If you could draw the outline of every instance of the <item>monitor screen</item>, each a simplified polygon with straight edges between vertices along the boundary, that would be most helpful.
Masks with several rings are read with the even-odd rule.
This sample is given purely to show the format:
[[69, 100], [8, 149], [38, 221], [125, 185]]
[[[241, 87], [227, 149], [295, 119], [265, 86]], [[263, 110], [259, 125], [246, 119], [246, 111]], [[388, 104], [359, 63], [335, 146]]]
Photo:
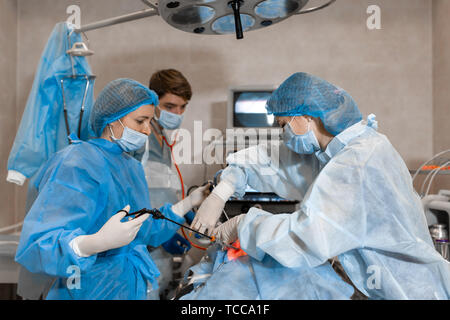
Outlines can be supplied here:
[[270, 97], [273, 91], [233, 91], [233, 127], [244, 128], [252, 127], [256, 128], [275, 127], [279, 127], [273, 115], [268, 115], [265, 106], [267, 101]]

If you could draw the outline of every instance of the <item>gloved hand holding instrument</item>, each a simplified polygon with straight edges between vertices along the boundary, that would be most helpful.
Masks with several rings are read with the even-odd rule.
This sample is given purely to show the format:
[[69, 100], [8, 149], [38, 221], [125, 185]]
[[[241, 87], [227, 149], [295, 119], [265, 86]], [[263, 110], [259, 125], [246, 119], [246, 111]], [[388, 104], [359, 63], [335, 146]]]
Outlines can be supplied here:
[[71, 241], [70, 245], [76, 254], [81, 257], [88, 257], [101, 252], [125, 246], [132, 242], [135, 238], [144, 221], [149, 217], [149, 214], [143, 214], [139, 216], [140, 217], [126, 222], [121, 222], [122, 218], [129, 216], [130, 205], [128, 205], [119, 211], [106, 222], [99, 231], [94, 234], [78, 236]]
[[210, 239], [211, 242], [219, 244], [223, 247], [228, 247], [237, 250], [239, 249], [228, 244], [216, 239], [214, 236], [210, 236], [205, 234], [186, 226], [181, 224], [166, 217], [157, 209], [149, 209], [143, 208], [141, 210], [127, 214], [126, 217], [135, 215], [134, 216], [136, 217], [132, 220], [138, 219], [143, 215], [147, 214], [151, 214], [154, 219], [164, 219], [176, 224], [183, 228], [187, 229], [200, 235], [206, 238]]
[[217, 238], [220, 241], [227, 244], [235, 242], [238, 238], [238, 230], [239, 224], [241, 221], [245, 216], [245, 214], [241, 214], [232, 218], [219, 226], [213, 230], [213, 236]]
[[223, 211], [226, 202], [234, 192], [234, 188], [232, 184], [227, 181], [222, 180], [213, 190], [209, 196], [204, 200], [199, 209], [190, 227], [196, 229], [201, 233], [206, 233], [211, 236], [216, 224], [220, 217]]
[[203, 201], [207, 198], [210, 192], [211, 185], [208, 182], [202, 186], [197, 188], [186, 197], [172, 206], [172, 211], [178, 215], [182, 217], [195, 207], [201, 205]]
[[[82, 257], [87, 257], [105, 251], [121, 247], [129, 244], [134, 240], [142, 224], [151, 214], [154, 219], [165, 219], [180, 226], [209, 239], [211, 242], [220, 244], [221, 246], [236, 249], [237, 248], [219, 241], [214, 237], [195, 230], [163, 216], [159, 210], [155, 209], [147, 209], [145, 208], [135, 212], [129, 212], [130, 206], [128, 205], [119, 211], [107, 221], [101, 229], [96, 234], [78, 236], [71, 242], [71, 246], [76, 254]], [[189, 196], [172, 206], [172, 211], [176, 214], [182, 217], [194, 207], [200, 205], [209, 193], [212, 187], [211, 183], [207, 183], [192, 192]], [[120, 222], [124, 217], [135, 216], [127, 222]], [[221, 207], [218, 217], [224, 208]], [[212, 234], [213, 227], [209, 230]]]
[[[183, 198], [183, 199], [172, 206], [172, 211], [179, 216], [184, 217], [187, 221], [191, 221], [195, 218], [188, 219], [191, 212], [193, 215], [192, 209], [199, 206], [207, 197], [210, 193], [212, 189], [212, 182], [207, 181], [200, 187], [195, 188], [192, 192], [190, 192], [188, 196]], [[190, 241], [182, 229], [183, 235], [186, 241], [191, 245], [198, 248], [203, 249], [202, 247], [198, 247]]]

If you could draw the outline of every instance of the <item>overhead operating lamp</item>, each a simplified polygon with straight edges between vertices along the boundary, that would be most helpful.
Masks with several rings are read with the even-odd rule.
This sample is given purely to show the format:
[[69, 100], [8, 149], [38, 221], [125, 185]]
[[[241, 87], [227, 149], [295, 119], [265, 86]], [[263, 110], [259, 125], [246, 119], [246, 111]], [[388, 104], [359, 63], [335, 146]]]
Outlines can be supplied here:
[[[249, 31], [267, 27], [284, 20], [295, 14], [304, 13], [308, 11], [301, 11], [307, 4], [309, 0], [209, 0], [190, 0], [184, 1], [162, 0], [158, 4], [159, 15], [169, 24], [178, 29], [188, 32], [202, 34], [210, 34], [214, 35], [223, 34], [227, 34], [235, 32], [237, 39], [243, 39], [243, 31]], [[336, 0], [326, 2], [327, 6]]]
[[89, 24], [77, 29], [76, 32], [83, 32], [125, 22], [156, 15], [160, 16], [170, 25], [182, 31], [198, 34], [211, 35], [219, 35], [235, 33], [237, 39], [242, 39], [244, 32], [265, 28], [282, 21], [294, 15], [308, 13], [320, 10], [334, 3], [336, 0], [325, 0], [325, 4], [307, 9], [307, 6], [312, 0], [180, 0], [176, 1], [172, 0], [161, 0], [157, 1], [147, 0], [140, 0], [150, 8], [133, 13]]

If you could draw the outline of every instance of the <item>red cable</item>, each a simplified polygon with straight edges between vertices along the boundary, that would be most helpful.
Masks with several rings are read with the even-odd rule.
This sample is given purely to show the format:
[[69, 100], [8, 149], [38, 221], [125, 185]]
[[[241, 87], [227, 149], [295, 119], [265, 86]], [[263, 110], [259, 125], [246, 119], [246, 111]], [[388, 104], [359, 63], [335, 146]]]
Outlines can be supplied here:
[[[173, 147], [176, 143], [176, 141], [177, 135], [175, 138], [173, 143], [169, 144], [167, 140], [163, 134], [162, 137], [168, 147], [170, 148], [172, 159], [180, 179], [182, 191], [182, 199], [185, 199], [185, 194], [183, 176], [182, 178], [181, 172], [177, 164], [173, 155]], [[203, 250], [207, 250], [207, 248], [202, 247], [195, 244], [189, 239], [185, 233], [183, 228], [181, 228], [182, 233], [184, 237], [193, 247]]]

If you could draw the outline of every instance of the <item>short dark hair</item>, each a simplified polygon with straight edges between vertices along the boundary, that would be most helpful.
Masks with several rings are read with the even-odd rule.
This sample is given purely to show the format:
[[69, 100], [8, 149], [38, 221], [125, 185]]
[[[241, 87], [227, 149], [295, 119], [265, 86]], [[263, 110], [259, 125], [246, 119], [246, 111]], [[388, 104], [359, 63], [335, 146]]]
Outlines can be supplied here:
[[149, 88], [157, 93], [160, 99], [164, 94], [169, 93], [179, 96], [188, 101], [192, 98], [192, 92], [190, 84], [181, 72], [177, 70], [173, 69], [165, 69], [156, 72], [152, 75], [149, 84]]

